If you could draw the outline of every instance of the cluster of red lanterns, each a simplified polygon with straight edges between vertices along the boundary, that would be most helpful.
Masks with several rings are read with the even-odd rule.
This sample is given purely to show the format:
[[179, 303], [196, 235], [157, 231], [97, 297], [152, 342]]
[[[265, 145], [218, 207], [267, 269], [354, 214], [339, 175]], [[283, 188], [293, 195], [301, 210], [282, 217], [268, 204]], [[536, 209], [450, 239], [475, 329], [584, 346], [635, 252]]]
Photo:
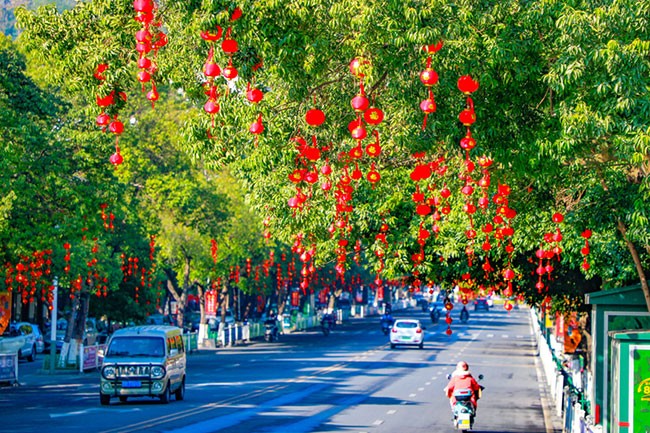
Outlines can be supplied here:
[[[120, 107], [125, 103], [127, 98], [125, 93], [112, 89], [106, 95], [105, 90], [106, 78], [105, 73], [109, 68], [108, 64], [102, 63], [97, 66], [93, 75], [98, 81], [99, 89], [99, 93], [96, 97], [96, 104], [102, 110], [96, 119], [96, 124], [105, 132], [110, 132], [115, 135], [115, 153], [110, 157], [109, 161], [116, 167], [123, 163], [123, 158], [120, 153], [119, 142], [119, 137], [124, 130], [124, 124], [118, 118], [118, 112]], [[99, 95], [104, 93], [104, 96]]]
[[378, 244], [375, 249], [375, 255], [380, 264], [376, 270], [376, 277], [374, 281], [377, 292], [376, 300], [383, 300], [384, 297], [383, 292], [383, 282], [381, 278], [381, 274], [385, 266], [385, 261], [384, 259], [385, 253], [388, 248], [387, 233], [390, 227], [383, 220], [379, 232], [374, 239], [379, 243]]
[[113, 213], [112, 212], [106, 213], [106, 210], [108, 206], [105, 202], [100, 205], [101, 214], [101, 218], [103, 222], [103, 226], [105, 230], [108, 230], [113, 231], [114, 229], [114, 221], [115, 217]]
[[428, 97], [420, 102], [420, 108], [424, 113], [424, 118], [422, 128], [424, 131], [426, 128], [426, 124], [428, 116], [436, 111], [437, 108], [432, 89], [432, 86], [438, 83], [439, 78], [437, 72], [432, 67], [432, 59], [431, 54], [440, 50], [444, 43], [440, 40], [438, 43], [425, 46], [422, 49], [427, 53], [426, 68], [420, 72], [419, 77], [421, 82], [427, 89], [428, 93]]
[[590, 265], [587, 259], [590, 252], [589, 240], [592, 236], [592, 232], [590, 229], [586, 229], [581, 233], [581, 237], [585, 238], [585, 244], [581, 249], [581, 253], [583, 256], [583, 262], [581, 266], [585, 271], [590, 270]]
[[159, 99], [159, 95], [155, 83], [154, 77], [157, 71], [156, 59], [158, 50], [167, 44], [167, 35], [161, 30], [162, 22], [158, 14], [159, 9], [157, 3], [152, 0], [134, 0], [133, 5], [135, 12], [134, 19], [141, 24], [141, 28], [135, 33], [136, 45], [136, 51], [140, 54], [137, 63], [139, 71], [137, 74], [137, 79], [142, 85], [142, 91], [145, 92], [145, 83], [151, 83], [151, 89], [146, 93], [146, 97], [151, 103], [153, 109], [155, 102]]
[[52, 255], [52, 250], [43, 250], [41, 251], [35, 251], [29, 256], [25, 256], [14, 266], [10, 263], [5, 263], [5, 283], [9, 294], [15, 289], [21, 294], [21, 301], [24, 305], [34, 302], [38, 294], [40, 286], [40, 298], [42, 302], [52, 301], [52, 287], [48, 281], [51, 273]]
[[[226, 81], [226, 92], [228, 92], [228, 86], [234, 79], [238, 77], [238, 69], [234, 66], [232, 58], [238, 52], [239, 48], [237, 41], [232, 36], [232, 29], [231, 25], [242, 16], [242, 12], [240, 8], [236, 7], [230, 16], [230, 24], [226, 30], [225, 35], [221, 26], [217, 25], [210, 29], [201, 32], [200, 37], [210, 45], [207, 58], [203, 66], [204, 83], [205, 93], [208, 98], [203, 107], [204, 111], [211, 117], [211, 127], [214, 128], [214, 121], [215, 115], [219, 113], [220, 109], [219, 99], [221, 95], [217, 80], [222, 76]], [[221, 40], [221, 49], [228, 59], [227, 64], [222, 70], [218, 64], [216, 58], [216, 43]], [[262, 94], [251, 90], [250, 85], [246, 95], [250, 102], [258, 103], [262, 98]], [[251, 133], [255, 128], [256, 133], [261, 133], [263, 129], [260, 116], [259, 122], [261, 126], [251, 127]], [[211, 137], [209, 129], [208, 136]]]

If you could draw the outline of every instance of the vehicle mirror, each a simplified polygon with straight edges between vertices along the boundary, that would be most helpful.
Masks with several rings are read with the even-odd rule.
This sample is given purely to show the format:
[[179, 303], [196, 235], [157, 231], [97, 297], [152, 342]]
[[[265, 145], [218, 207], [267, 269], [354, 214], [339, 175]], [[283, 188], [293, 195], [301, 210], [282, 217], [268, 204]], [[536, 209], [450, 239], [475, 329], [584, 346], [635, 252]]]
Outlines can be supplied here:
[[451, 374], [447, 374], [446, 377], [449, 381], [450, 380], [452, 376]]
[[478, 377], [479, 380], [481, 380], [485, 377], [481, 374], [479, 374]]

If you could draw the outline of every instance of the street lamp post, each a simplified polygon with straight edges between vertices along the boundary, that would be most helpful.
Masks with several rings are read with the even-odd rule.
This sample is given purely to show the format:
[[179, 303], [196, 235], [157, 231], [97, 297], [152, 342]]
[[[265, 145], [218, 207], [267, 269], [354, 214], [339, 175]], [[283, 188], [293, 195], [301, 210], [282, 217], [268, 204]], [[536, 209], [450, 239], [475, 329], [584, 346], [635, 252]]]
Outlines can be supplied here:
[[52, 309], [51, 318], [50, 341], [50, 371], [53, 375], [55, 369], [56, 355], [56, 329], [58, 306], [58, 278], [54, 276], [53, 285], [53, 294]]

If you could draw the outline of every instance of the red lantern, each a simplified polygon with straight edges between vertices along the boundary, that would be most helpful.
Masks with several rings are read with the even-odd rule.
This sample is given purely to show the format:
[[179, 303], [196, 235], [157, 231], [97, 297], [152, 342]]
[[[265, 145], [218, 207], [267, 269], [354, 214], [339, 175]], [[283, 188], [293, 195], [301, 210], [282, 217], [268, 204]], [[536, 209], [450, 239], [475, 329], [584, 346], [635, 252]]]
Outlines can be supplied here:
[[362, 140], [366, 138], [367, 136], [367, 131], [364, 125], [361, 121], [359, 121], [356, 126], [352, 129], [351, 134], [352, 137], [357, 140]]
[[476, 115], [473, 109], [471, 108], [465, 108], [467, 109], [462, 110], [458, 117], [460, 122], [465, 126], [469, 127], [470, 126], [476, 121]]
[[249, 129], [250, 132], [257, 135], [261, 134], [264, 130], [264, 126], [262, 120], [262, 114], [259, 114], [257, 120], [253, 123], [251, 125]]
[[214, 100], [210, 99], [204, 105], [204, 111], [205, 111], [209, 114], [213, 115], [218, 113], [220, 109], [220, 107], [218, 103]]
[[235, 79], [238, 75], [238, 71], [237, 70], [232, 64], [232, 60], [229, 60], [228, 66], [225, 67], [222, 73], [223, 77], [227, 79], [227, 80], [231, 80]]
[[249, 83], [246, 95], [247, 100], [251, 102], [252, 103], [258, 103], [263, 99], [263, 95], [262, 91], [257, 88], [253, 87], [252, 86], [251, 88]]
[[560, 213], [554, 213], [552, 217], [553, 222], [558, 224], [562, 222], [563, 222], [564, 216]]
[[376, 125], [382, 122], [384, 118], [384, 114], [382, 110], [374, 107], [371, 107], [364, 112], [364, 119], [368, 124], [372, 125]]
[[117, 167], [118, 166], [123, 163], [123, 158], [121, 154], [120, 153], [120, 149], [116, 145], [116, 150], [114, 154], [109, 158], [110, 163]]
[[438, 81], [438, 75], [435, 70], [429, 67], [428, 67], [420, 73], [420, 79], [423, 84], [428, 87], [435, 85]]
[[478, 82], [472, 79], [471, 75], [467, 75], [459, 77], [457, 85], [460, 91], [467, 95], [468, 95], [476, 91], [479, 87]]
[[119, 135], [123, 132], [124, 128], [124, 126], [122, 122], [116, 119], [109, 123], [109, 131], [117, 135]]
[[460, 140], [460, 144], [461, 148], [467, 151], [469, 151], [473, 149], [476, 145], [476, 140], [472, 137], [470, 132], [468, 131], [466, 136], [464, 137]]
[[228, 55], [232, 55], [238, 51], [238, 44], [235, 39], [227, 38], [222, 42], [222, 50]]
[[325, 114], [320, 109], [314, 108], [307, 111], [305, 118], [307, 123], [311, 126], [315, 127], [319, 126], [324, 123], [325, 119]]
[[363, 93], [358, 93], [351, 101], [351, 105], [355, 112], [359, 113], [364, 111], [368, 109], [369, 105], [369, 101], [368, 100]]

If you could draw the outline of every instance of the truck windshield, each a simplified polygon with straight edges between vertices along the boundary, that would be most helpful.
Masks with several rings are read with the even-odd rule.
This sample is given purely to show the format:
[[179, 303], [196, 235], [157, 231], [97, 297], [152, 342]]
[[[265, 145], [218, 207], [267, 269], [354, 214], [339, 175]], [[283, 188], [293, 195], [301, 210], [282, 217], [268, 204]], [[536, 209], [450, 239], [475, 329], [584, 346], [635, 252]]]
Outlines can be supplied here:
[[114, 337], [111, 342], [107, 352], [106, 357], [161, 357], [165, 355], [164, 339], [155, 337], [123, 336], [125, 337]]

